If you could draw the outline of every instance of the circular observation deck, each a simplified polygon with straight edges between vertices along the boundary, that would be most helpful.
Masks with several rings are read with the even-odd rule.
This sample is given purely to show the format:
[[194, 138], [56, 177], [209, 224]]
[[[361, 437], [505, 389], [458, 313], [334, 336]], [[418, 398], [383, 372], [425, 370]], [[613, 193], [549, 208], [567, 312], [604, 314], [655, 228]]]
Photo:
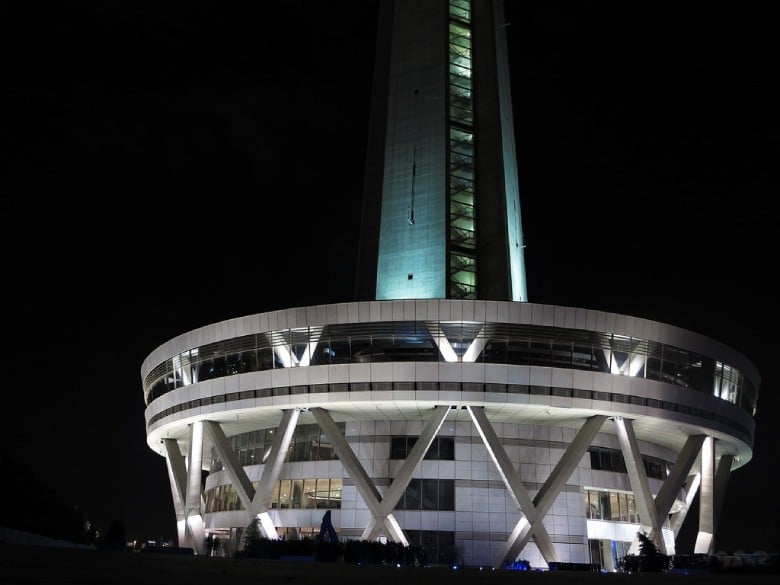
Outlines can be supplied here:
[[391, 420], [425, 420], [437, 405], [450, 405], [450, 420], [470, 420], [465, 407], [482, 407], [489, 422], [559, 426], [579, 429], [591, 415], [631, 418], [637, 438], [679, 453], [689, 436], [702, 434], [716, 438], [716, 453], [733, 456], [732, 470], [751, 460], [759, 376], [753, 364], [738, 352], [710, 338], [667, 324], [608, 312], [542, 304], [493, 301], [423, 300], [356, 302], [302, 307], [244, 316], [195, 329], [163, 343], [148, 356], [141, 367], [148, 446], [164, 456], [163, 439], [188, 442], [188, 425], [204, 419], [218, 423], [228, 437], [262, 428], [277, 427], [284, 410], [301, 409], [301, 423], [316, 422], [307, 410], [317, 407], [327, 410], [334, 421]]

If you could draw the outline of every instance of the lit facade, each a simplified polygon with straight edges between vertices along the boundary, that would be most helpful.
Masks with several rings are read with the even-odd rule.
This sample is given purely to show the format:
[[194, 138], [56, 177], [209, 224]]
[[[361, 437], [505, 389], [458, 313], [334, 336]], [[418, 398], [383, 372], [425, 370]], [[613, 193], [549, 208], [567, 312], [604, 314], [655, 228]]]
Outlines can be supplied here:
[[523, 558], [538, 568], [554, 563], [596, 563], [611, 571], [617, 559], [637, 546], [637, 531], [645, 531], [670, 555], [694, 497], [700, 498], [696, 552], [713, 553], [718, 518], [729, 473], [751, 461], [759, 375], [752, 363], [736, 351], [712, 339], [666, 324], [613, 313], [527, 302], [502, 10], [497, 1], [396, 2], [381, 3], [378, 50], [356, 301], [260, 313], [209, 325], [180, 335], [152, 351], [141, 367], [148, 446], [166, 460], [181, 544], [204, 550], [206, 535], [218, 535], [232, 552], [240, 546], [242, 532], [256, 517], [266, 538], [303, 538], [317, 535], [326, 509], [341, 540], [380, 539], [424, 546], [432, 562], [499, 567]]
[[489, 1], [433, 1], [423, 2], [395, 1], [381, 2], [367, 155], [356, 294], [356, 300], [379, 300], [440, 298], [527, 301], [526, 282], [506, 40], [502, 3]]

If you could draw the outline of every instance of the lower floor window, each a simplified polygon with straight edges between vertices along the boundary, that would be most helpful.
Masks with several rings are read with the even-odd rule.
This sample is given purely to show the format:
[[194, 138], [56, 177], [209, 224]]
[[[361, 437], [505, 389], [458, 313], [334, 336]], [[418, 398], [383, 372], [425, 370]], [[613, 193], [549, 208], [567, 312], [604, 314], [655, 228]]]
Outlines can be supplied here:
[[451, 565], [455, 563], [457, 559], [454, 531], [405, 530], [410, 546], [419, 547], [422, 557], [421, 562], [436, 564], [446, 564]]
[[454, 480], [448, 479], [418, 479], [411, 480], [403, 495], [396, 505], [396, 509], [401, 510], [455, 510]]
[[[277, 509], [341, 509], [343, 479], [337, 478], [308, 478], [306, 479], [284, 479], [277, 481], [272, 494], [271, 507]], [[232, 484], [218, 486], [204, 493], [206, 504], [206, 513], [210, 513], [244, 509]], [[253, 488], [258, 489], [258, 482], [254, 481]]]

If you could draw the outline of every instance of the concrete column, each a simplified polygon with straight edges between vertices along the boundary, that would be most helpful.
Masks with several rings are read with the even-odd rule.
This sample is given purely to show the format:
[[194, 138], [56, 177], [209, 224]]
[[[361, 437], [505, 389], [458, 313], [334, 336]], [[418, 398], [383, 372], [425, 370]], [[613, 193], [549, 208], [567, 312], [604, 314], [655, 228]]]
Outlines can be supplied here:
[[379, 514], [371, 520], [369, 526], [365, 529], [361, 538], [365, 540], [373, 540], [379, 536], [382, 528], [409, 484], [413, 473], [423, 459], [450, 410], [450, 405], [439, 405], [434, 408], [434, 414], [427, 420], [421, 433], [392, 482], [383, 495], [378, 510]]
[[714, 492], [715, 478], [714, 474], [715, 464], [714, 441], [713, 437], [707, 437], [702, 445], [701, 454], [701, 484], [699, 492], [699, 529], [696, 539], [694, 549], [695, 554], [711, 555], [714, 551]]
[[[384, 517], [383, 524], [388, 537], [394, 542], [398, 542], [404, 546], [409, 546], [408, 541], [395, 518], [390, 514], [385, 517], [380, 505], [382, 497], [355, 454], [329, 414], [323, 409], [319, 407], [309, 409], [322, 430], [326, 434], [333, 445], [339, 459], [350, 478], [354, 481], [356, 488], [375, 520]], [[370, 529], [371, 524], [365, 528]]]
[[219, 424], [213, 421], [204, 421], [204, 428], [215, 449], [230, 480], [243, 506], [247, 513], [247, 524], [251, 522], [252, 518], [251, 512], [252, 502], [255, 491], [249, 479], [230, 445], [228, 440]]
[[190, 425], [190, 438], [187, 462], [187, 476], [185, 510], [186, 517], [185, 519], [189, 536], [189, 545], [200, 554], [204, 554], [206, 550], [204, 523], [202, 513], [202, 470], [203, 434], [203, 424], [200, 420]]
[[[641, 454], [631, 421], [618, 416], [614, 420], [621, 450], [626, 465], [627, 473], [641, 521], [640, 525], [642, 530], [649, 535], [655, 534], [654, 542], [662, 553], [667, 554], [660, 530], [656, 530], [659, 525], [654, 499], [647, 478]], [[629, 550], [629, 554], [638, 554], [639, 542], [635, 537]]]
[[186, 468], [185, 459], [180, 450], [176, 439], [163, 439], [163, 444], [165, 452], [165, 456], [171, 490], [174, 509], [177, 521], [177, 542], [178, 546], [186, 546], [186, 516], [185, 512], [186, 484]]
[[261, 533], [268, 539], [278, 539], [278, 534], [268, 511], [270, 507], [274, 487], [279, 478], [289, 446], [292, 440], [300, 413], [299, 407], [283, 411], [281, 420], [270, 449], [269, 454], [265, 461], [257, 489], [250, 507], [251, 514], [259, 520]]
[[[540, 552], [547, 563], [558, 561], [557, 552], [542, 522], [536, 523], [537, 515], [535, 507], [521, 479], [484, 412], [484, 408], [467, 406], [468, 411], [477, 430], [481, 437], [492, 460], [503, 480], [518, 509], [524, 515], [525, 520], [517, 523], [510, 539], [518, 538], [521, 532], [526, 528], [533, 528], [533, 535]], [[506, 552], [502, 550], [495, 565], [501, 567], [507, 560]]]
[[514, 560], [521, 552], [534, 532], [540, 526], [544, 517], [576, 467], [578, 463], [607, 418], [605, 415], [595, 415], [586, 419], [576, 436], [534, 498], [533, 503], [537, 515], [532, 525], [520, 526], [528, 521], [523, 517], [513, 531], [502, 552], [505, 560]]
[[671, 520], [671, 525], [675, 538], [678, 536], [688, 512], [699, 489], [701, 478], [699, 473], [688, 475], [685, 486], [685, 508], [673, 514]]
[[[664, 481], [655, 498], [655, 507], [659, 524], [651, 534], [651, 538], [659, 538], [663, 541], [662, 529], [664, 520], [668, 517], [675, 500], [683, 486], [690, 471], [700, 453], [701, 447], [707, 437], [704, 435], [691, 435], [686, 441], [667, 477]], [[665, 543], [665, 554], [673, 555], [676, 551], [676, 545], [673, 538], [671, 543]], [[677, 534], [673, 532], [674, 537]]]

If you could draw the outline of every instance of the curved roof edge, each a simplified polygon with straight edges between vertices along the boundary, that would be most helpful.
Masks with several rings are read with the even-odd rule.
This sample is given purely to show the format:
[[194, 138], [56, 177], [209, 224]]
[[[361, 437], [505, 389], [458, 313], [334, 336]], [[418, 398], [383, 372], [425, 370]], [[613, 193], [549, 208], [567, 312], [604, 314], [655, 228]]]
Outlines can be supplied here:
[[741, 352], [717, 340], [671, 324], [628, 315], [584, 308], [524, 302], [477, 300], [420, 299], [410, 300], [363, 301], [297, 307], [247, 315], [210, 324], [185, 332], [161, 344], [148, 355], [141, 367], [142, 380], [159, 363], [192, 348], [245, 335], [309, 326], [359, 322], [414, 320], [450, 320], [503, 322], [575, 329], [617, 334], [651, 340], [697, 350], [706, 355], [723, 360], [736, 367], [760, 389], [760, 375], [755, 365]]

